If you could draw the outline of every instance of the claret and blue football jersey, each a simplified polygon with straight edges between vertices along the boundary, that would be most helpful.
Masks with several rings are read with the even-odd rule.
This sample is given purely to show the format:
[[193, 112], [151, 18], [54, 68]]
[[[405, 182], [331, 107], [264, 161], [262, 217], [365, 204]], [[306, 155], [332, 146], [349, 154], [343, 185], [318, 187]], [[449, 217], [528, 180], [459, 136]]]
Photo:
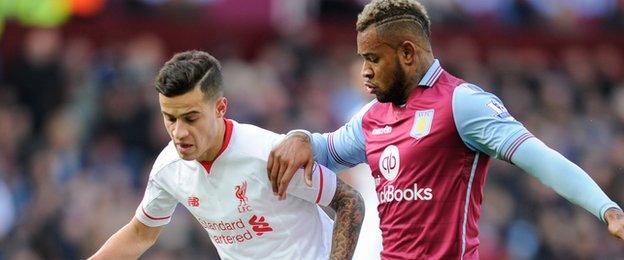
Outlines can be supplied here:
[[[404, 106], [373, 101], [366, 105], [345, 125], [333, 133], [311, 134], [312, 144], [316, 161], [336, 171], [362, 163], [369, 163], [375, 182], [379, 204], [378, 209], [383, 240], [382, 259], [478, 259], [478, 222], [487, 170], [491, 157], [511, 162], [520, 146], [534, 137], [521, 123], [515, 120], [496, 96], [451, 75], [442, 68], [438, 60], [434, 61], [417, 87], [413, 89]], [[617, 206], [606, 197], [597, 186], [585, 185], [592, 180], [579, 175], [572, 184], [584, 185], [594, 194], [590, 203], [596, 204], [592, 213], [601, 214], [610, 206]], [[556, 185], [566, 185], [563, 181]]]

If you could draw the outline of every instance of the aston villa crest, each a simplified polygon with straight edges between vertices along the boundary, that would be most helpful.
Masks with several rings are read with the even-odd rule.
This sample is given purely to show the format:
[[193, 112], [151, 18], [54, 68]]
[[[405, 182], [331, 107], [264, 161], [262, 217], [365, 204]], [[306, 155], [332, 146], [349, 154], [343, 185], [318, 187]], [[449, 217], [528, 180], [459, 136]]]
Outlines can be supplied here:
[[434, 109], [428, 110], [420, 110], [415, 112], [414, 121], [413, 126], [410, 132], [411, 136], [417, 139], [420, 139], [424, 137], [429, 134], [432, 126], [434, 115]]

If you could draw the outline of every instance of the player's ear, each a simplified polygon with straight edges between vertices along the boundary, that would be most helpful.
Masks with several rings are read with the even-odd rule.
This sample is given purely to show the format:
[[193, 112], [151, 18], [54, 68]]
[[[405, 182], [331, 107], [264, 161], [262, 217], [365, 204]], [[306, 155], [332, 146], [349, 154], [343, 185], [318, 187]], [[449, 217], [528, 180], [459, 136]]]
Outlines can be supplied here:
[[225, 117], [224, 116], [227, 110], [227, 104], [228, 106], [227, 98], [223, 97], [219, 97], [216, 101], [215, 103], [217, 116], [219, 118]]
[[411, 65], [415, 62], [416, 52], [416, 47], [414, 43], [410, 41], [405, 41], [400, 44], [400, 45], [398, 49], [397, 49], [400, 60], [406, 65]]

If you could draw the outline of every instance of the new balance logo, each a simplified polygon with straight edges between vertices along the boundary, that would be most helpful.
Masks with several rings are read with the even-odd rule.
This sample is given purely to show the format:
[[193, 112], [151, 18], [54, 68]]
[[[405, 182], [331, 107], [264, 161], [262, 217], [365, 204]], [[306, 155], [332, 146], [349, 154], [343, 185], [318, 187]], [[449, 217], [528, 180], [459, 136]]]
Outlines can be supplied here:
[[191, 207], [199, 207], [200, 203], [199, 202], [199, 198], [198, 198], [194, 196], [190, 196], [192, 197], [188, 197], [187, 202], [187, 204]]
[[273, 231], [273, 229], [271, 228], [269, 223], [267, 223], [264, 216], [259, 217], [255, 215], [254, 215], [249, 219], [249, 224], [252, 225], [252, 230], [257, 233], [256, 234], [257, 236], [261, 236], [265, 233]]
[[383, 127], [385, 128], [377, 128], [373, 129], [371, 134], [374, 135], [379, 135], [390, 134], [392, 131], [392, 127], [388, 126]]

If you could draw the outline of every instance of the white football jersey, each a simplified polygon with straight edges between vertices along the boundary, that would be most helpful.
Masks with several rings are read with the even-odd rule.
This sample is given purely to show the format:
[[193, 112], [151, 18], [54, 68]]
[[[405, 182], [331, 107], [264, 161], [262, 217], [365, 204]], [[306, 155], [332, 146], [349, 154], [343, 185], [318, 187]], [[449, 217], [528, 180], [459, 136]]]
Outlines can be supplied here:
[[167, 224], [178, 202], [183, 204], [200, 223], [208, 233], [222, 259], [328, 259], [331, 247], [333, 222], [316, 204], [327, 206], [333, 198], [337, 182], [335, 174], [323, 166], [316, 164], [314, 168], [313, 187], [308, 187], [304, 182], [302, 173], [298, 172], [291, 182], [287, 191], [289, 195], [285, 200], [279, 202], [273, 192], [266, 170], [267, 160], [272, 147], [285, 137], [252, 125], [242, 124], [226, 119], [226, 132], [222, 148], [214, 162], [186, 161], [180, 158], [172, 141], [168, 144], [157, 158], [151, 171], [144, 197], [135, 214], [136, 218], [147, 226], [155, 227]]

